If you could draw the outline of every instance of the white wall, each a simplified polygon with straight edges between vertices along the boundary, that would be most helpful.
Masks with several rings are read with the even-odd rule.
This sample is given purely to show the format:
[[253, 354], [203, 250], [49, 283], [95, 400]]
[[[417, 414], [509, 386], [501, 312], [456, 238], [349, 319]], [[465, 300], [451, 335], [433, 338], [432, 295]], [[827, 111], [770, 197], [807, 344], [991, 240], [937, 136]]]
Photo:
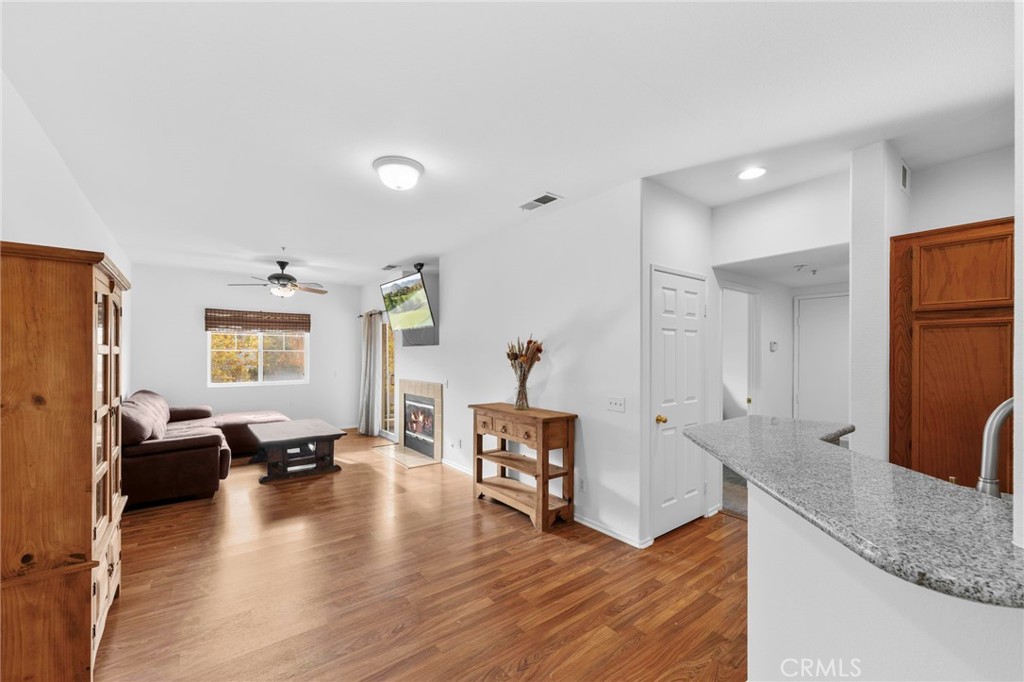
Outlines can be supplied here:
[[[1014, 379], [1015, 411], [1013, 444], [1014, 452], [1014, 490], [1024, 492], [1024, 7], [1018, 2], [1015, 6], [1015, 167], [1014, 194], [1015, 232], [1015, 309], [1014, 317], [1016, 333], [1014, 340]], [[1019, 493], [1014, 496], [1014, 544], [1024, 548], [1024, 494]]]
[[[705, 393], [706, 397], [705, 421], [720, 421], [722, 413], [720, 310], [720, 289], [711, 264], [711, 208], [646, 179], [642, 183], [642, 242], [640, 379], [642, 408], [640, 412], [638, 426], [641, 439], [641, 452], [650, 453], [654, 427], [654, 418], [651, 406], [650, 374], [651, 370], [650, 335], [651, 316], [650, 285], [652, 264], [707, 277], [709, 322], [706, 327]], [[641, 547], [652, 542], [649, 513], [650, 485], [650, 461], [645, 457], [641, 462], [640, 478], [641, 492]], [[721, 507], [722, 464], [707, 454], [706, 459], [707, 485], [707, 509], [710, 514]]]
[[2, 78], [2, 150], [3, 192], [1, 229], [4, 240], [104, 252], [131, 279], [133, 265], [81, 189], [60, 155], [19, 94], [4, 74]]
[[850, 180], [847, 172], [827, 176], [718, 207], [712, 210], [713, 230], [713, 263], [717, 266], [837, 244], [847, 243], [850, 239]]
[[[1021, 656], [1024, 639], [1024, 612], [1020, 609], [987, 605], [947, 595], [904, 581], [867, 562], [756, 486], [749, 486], [748, 561], [748, 680], [814, 679], [819, 680], [1021, 680], [1024, 669]], [[799, 663], [785, 661], [806, 658], [837, 666], [842, 659], [844, 672], [797, 675]]]
[[912, 173], [909, 206], [909, 220], [905, 226], [893, 234], [920, 231], [1010, 216], [1014, 214], [1014, 151], [1012, 145], [938, 165]]
[[[0, 203], [0, 236], [3, 240], [101, 252], [106, 254], [131, 281], [133, 273], [132, 263], [81, 189], [52, 142], [4, 73], [2, 79], [2, 146], [2, 199]], [[133, 341], [130, 326], [126, 325], [122, 338], [122, 356], [125, 360], [124, 375], [125, 386], [132, 380], [130, 362], [133, 351]], [[122, 300], [125, 317], [130, 321], [133, 313], [133, 291], [127, 291]]]
[[[225, 286], [239, 278], [212, 272], [137, 264], [134, 273], [134, 304], [131, 322], [135, 350], [131, 357], [131, 391], [146, 388], [164, 394], [172, 405], [210, 404], [218, 412], [275, 409], [293, 418], [319, 418], [343, 428], [356, 425], [360, 370], [360, 290], [354, 287], [325, 283], [330, 292], [323, 296], [299, 293], [285, 300], [272, 296], [263, 289]], [[300, 385], [208, 388], [204, 310], [210, 308], [310, 313], [311, 317], [309, 384]]]
[[[514, 401], [515, 379], [504, 355], [507, 341], [531, 335], [545, 343], [544, 360], [533, 369], [528, 385], [531, 405], [579, 414], [576, 445], [576, 519], [634, 545], [639, 543], [639, 449], [637, 429], [640, 408], [639, 347], [640, 182], [632, 182], [576, 203], [542, 210], [527, 223], [440, 256], [440, 345], [396, 348], [396, 373], [399, 378], [445, 383], [444, 455], [445, 463], [468, 472], [471, 468], [473, 428], [470, 403]], [[363, 310], [381, 307], [379, 290], [375, 284], [363, 288], [359, 304]], [[607, 411], [607, 396], [625, 396], [626, 413]]]
[[888, 460], [889, 390], [889, 240], [891, 235], [905, 228], [909, 217], [909, 200], [899, 187], [901, 160], [892, 145], [885, 140], [853, 151], [851, 158], [851, 195], [850, 306], [851, 348], [850, 419], [857, 429], [850, 437], [850, 448], [872, 457]]

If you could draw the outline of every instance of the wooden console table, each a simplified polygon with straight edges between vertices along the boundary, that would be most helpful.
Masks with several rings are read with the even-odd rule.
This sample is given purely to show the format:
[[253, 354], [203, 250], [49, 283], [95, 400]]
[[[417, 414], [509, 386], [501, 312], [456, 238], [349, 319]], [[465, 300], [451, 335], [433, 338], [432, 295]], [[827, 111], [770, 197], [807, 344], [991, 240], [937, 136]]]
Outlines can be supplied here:
[[249, 425], [250, 429], [258, 440], [260, 454], [266, 456], [267, 474], [259, 478], [259, 483], [337, 472], [342, 469], [334, 462], [334, 442], [348, 434], [318, 419], [299, 420]]
[[[527, 514], [536, 527], [546, 532], [558, 518], [572, 523], [573, 517], [575, 414], [536, 408], [518, 410], [506, 402], [469, 405], [474, 411], [474, 495], [478, 498], [486, 495]], [[507, 445], [511, 441], [521, 443], [536, 451], [536, 457], [510, 452]], [[510, 469], [535, 477], [535, 485], [529, 485], [507, 476]], [[498, 464], [498, 476], [483, 478], [483, 461]], [[485, 434], [498, 438], [498, 449], [484, 451], [483, 442]], [[561, 478], [561, 497], [549, 493], [549, 480]], [[562, 466], [551, 464], [549, 460], [550, 450], [562, 449]]]

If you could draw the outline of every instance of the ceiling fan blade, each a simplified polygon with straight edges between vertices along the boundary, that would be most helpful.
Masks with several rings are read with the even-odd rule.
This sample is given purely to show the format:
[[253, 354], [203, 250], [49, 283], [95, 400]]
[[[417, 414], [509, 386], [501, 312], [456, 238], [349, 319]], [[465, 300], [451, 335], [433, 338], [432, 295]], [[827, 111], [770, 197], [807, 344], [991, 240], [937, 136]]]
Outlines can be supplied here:
[[267, 278], [254, 276], [249, 276], [253, 279], [260, 280], [258, 281], [268, 282], [269, 280]]
[[228, 286], [261, 286], [263, 287], [268, 286], [270, 285], [266, 283], [262, 284], [239, 283], [238, 283], [229, 283]]
[[301, 291], [318, 294], [325, 294], [329, 292], [325, 289], [306, 287], [307, 286], [296, 285], [295, 288]]
[[305, 282], [296, 282], [297, 286], [304, 287], [308, 287], [320, 289], [325, 289], [324, 285], [319, 283]]

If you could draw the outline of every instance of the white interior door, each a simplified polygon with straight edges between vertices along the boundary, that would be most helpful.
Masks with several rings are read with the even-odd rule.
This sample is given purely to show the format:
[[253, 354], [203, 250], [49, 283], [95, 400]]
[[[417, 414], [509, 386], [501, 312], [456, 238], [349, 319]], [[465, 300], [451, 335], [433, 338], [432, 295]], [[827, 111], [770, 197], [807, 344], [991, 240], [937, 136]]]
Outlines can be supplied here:
[[849, 336], [849, 295], [842, 295], [796, 299], [795, 311], [796, 343], [794, 414], [795, 418], [845, 423], [849, 421], [849, 383], [850, 361]]
[[705, 410], [704, 370], [706, 311], [706, 283], [701, 279], [655, 270], [652, 274], [651, 384], [655, 434], [652, 440], [652, 530], [654, 538], [703, 515], [705, 508], [705, 457], [702, 451], [682, 434], [683, 428], [703, 423]]

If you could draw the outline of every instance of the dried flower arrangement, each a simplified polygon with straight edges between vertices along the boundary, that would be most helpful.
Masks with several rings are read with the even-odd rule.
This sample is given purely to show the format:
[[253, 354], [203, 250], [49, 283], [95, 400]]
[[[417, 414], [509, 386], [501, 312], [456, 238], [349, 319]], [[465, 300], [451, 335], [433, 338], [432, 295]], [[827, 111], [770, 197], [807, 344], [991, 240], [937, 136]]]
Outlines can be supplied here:
[[518, 337], [515, 342], [509, 342], [506, 355], [517, 378], [517, 392], [515, 409], [529, 409], [526, 383], [530, 372], [535, 364], [540, 362], [544, 347], [540, 341], [534, 340], [532, 336], [524, 342]]

